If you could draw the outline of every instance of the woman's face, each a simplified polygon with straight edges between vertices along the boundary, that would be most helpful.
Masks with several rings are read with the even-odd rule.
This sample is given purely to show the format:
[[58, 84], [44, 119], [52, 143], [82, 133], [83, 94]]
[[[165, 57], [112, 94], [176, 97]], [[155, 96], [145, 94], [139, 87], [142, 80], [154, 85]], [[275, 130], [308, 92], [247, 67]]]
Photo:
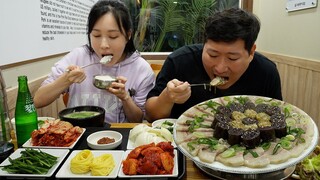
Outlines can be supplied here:
[[127, 56], [123, 53], [126, 45], [127, 41], [126, 37], [121, 32], [112, 13], [106, 13], [106, 14], [99, 18], [97, 22], [95, 24], [90, 34], [91, 44], [92, 47], [96, 54], [101, 58], [104, 56], [108, 55], [112, 55], [113, 56], [112, 60], [108, 64], [108, 66], [111, 66], [121, 61]]
[[221, 89], [226, 89], [233, 85], [243, 74], [245, 72], [253, 58], [254, 53], [256, 45], [254, 45], [251, 50], [249, 54], [245, 47], [245, 45], [243, 40], [240, 39], [233, 42], [217, 42], [209, 40], [205, 43], [202, 55], [202, 60], [206, 71], [211, 80], [217, 76], [224, 77], [229, 81], [225, 84], [217, 87]]

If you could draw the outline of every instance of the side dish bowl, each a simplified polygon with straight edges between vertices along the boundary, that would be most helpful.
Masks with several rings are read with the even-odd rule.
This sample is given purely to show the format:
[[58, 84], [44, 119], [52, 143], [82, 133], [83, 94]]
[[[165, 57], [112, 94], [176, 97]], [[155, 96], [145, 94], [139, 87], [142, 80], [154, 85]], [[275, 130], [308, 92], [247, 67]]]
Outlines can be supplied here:
[[73, 126], [88, 127], [102, 127], [104, 124], [105, 115], [105, 111], [104, 108], [97, 106], [77, 106], [75, 107], [67, 108], [59, 112], [59, 118], [62, 120], [70, 122]]
[[[122, 142], [122, 134], [116, 131], [106, 130], [104, 131], [100, 131], [93, 133], [87, 137], [87, 143], [90, 148], [94, 149], [103, 150], [107, 150], [114, 149], [119, 146]], [[114, 142], [109, 143], [105, 144], [98, 144], [98, 141], [102, 139], [103, 138], [114, 139]]]
[[107, 75], [94, 75], [93, 80], [93, 85], [98, 88], [101, 89], [106, 89], [110, 87], [112, 83], [112, 82], [116, 82], [117, 81], [115, 77]]

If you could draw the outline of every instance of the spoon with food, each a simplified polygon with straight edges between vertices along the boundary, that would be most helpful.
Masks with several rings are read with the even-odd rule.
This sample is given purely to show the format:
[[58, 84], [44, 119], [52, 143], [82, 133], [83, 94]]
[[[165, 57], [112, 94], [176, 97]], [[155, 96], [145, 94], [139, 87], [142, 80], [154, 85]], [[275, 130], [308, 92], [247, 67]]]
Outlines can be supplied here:
[[197, 86], [207, 86], [205, 85], [212, 86], [217, 86], [222, 85], [228, 82], [227, 78], [222, 77], [218, 76], [216, 77], [215, 78], [211, 80], [209, 84], [205, 83], [199, 84], [190, 84], [190, 87]]
[[108, 56], [103, 56], [100, 61], [101, 64], [106, 64], [110, 62], [112, 60], [113, 56], [111, 55], [106, 55]]
[[[109, 63], [112, 59], [113, 56], [111, 55], [106, 55], [108, 56], [103, 56], [100, 60], [99, 62], [94, 63], [82, 66], [80, 67], [83, 68], [96, 64], [105, 64]], [[66, 72], [70, 72], [71, 70], [70, 69], [66, 69]]]
[[218, 76], [216, 77], [215, 78], [211, 80], [210, 85], [213, 86], [217, 86], [222, 85], [228, 82], [228, 80], [227, 79], [223, 77]]

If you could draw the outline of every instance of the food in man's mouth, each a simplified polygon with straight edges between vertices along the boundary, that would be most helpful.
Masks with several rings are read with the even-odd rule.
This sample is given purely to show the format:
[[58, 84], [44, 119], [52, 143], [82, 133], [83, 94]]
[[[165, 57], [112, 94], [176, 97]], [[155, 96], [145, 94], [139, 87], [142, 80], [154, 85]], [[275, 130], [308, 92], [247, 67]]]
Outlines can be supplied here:
[[103, 56], [103, 58], [101, 58], [100, 62], [101, 64], [105, 64], [109, 63], [112, 59], [113, 56], [111, 55], [107, 55], [109, 56]]
[[[288, 103], [266, 97], [252, 96], [227, 96], [206, 101], [195, 106], [189, 109], [178, 118], [174, 131], [176, 135], [175, 142], [182, 148], [192, 156], [197, 156], [199, 160], [208, 163], [213, 163], [217, 160], [227, 166], [244, 166], [252, 168], [262, 168], [272, 164], [279, 164], [287, 161], [291, 158], [298, 157], [303, 151], [309, 147], [314, 137], [314, 125], [311, 118], [297, 108]], [[257, 162], [259, 158], [263, 163]], [[207, 153], [211, 157], [205, 157]]]
[[115, 142], [115, 139], [114, 138], [104, 137], [100, 139], [97, 141], [97, 144], [109, 144]]
[[215, 76], [215, 78], [211, 80], [210, 85], [213, 86], [217, 86], [225, 84], [228, 80], [227, 79], [227, 78], [217, 76], [216, 78]]

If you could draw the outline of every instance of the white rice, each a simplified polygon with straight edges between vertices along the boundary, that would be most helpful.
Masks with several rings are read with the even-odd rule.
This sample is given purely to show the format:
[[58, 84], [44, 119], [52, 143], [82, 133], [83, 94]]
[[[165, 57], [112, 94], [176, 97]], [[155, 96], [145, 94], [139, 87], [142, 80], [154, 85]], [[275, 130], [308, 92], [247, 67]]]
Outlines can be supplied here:
[[99, 76], [95, 76], [95, 79], [103, 81], [113, 81], [116, 79], [108, 75], [97, 75]]
[[101, 64], [106, 64], [110, 62], [113, 56], [109, 55], [110, 56], [104, 56], [100, 61]]

